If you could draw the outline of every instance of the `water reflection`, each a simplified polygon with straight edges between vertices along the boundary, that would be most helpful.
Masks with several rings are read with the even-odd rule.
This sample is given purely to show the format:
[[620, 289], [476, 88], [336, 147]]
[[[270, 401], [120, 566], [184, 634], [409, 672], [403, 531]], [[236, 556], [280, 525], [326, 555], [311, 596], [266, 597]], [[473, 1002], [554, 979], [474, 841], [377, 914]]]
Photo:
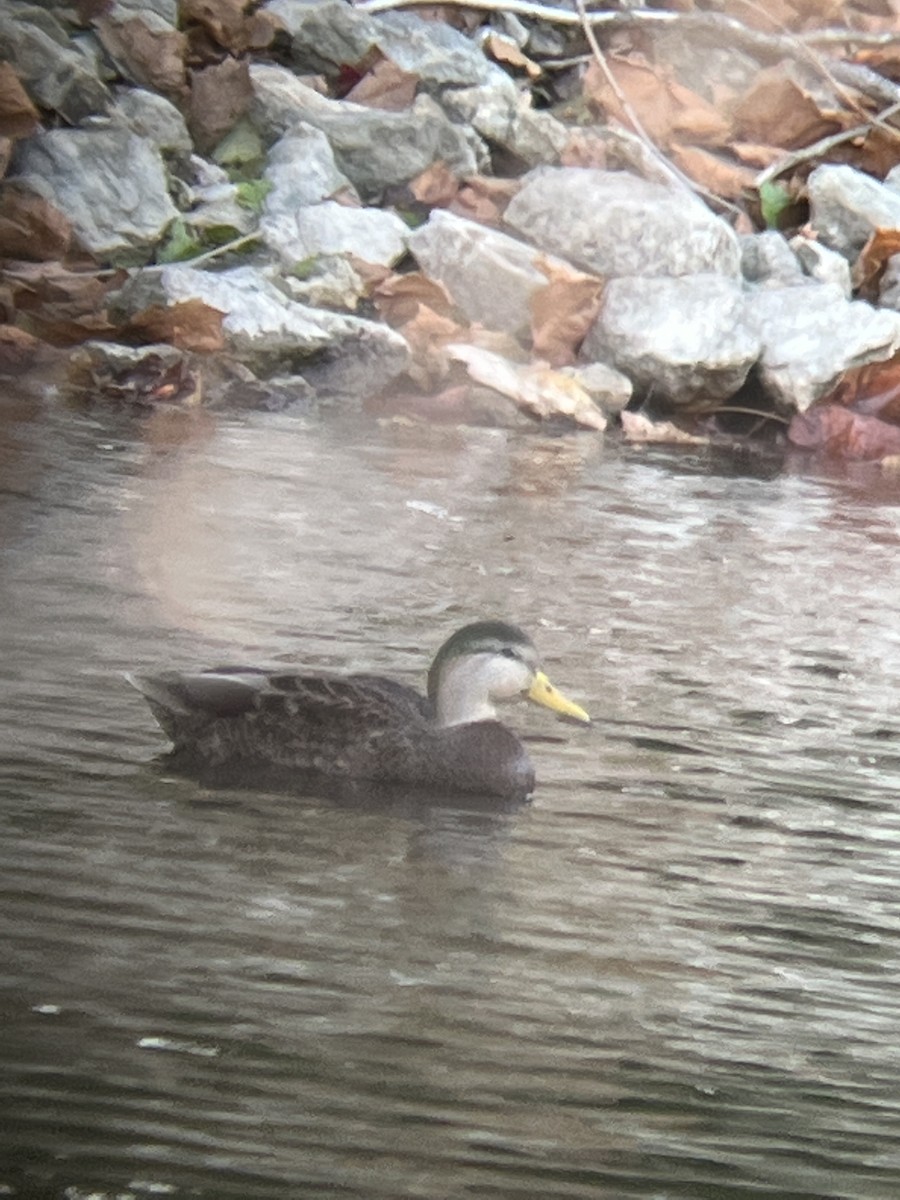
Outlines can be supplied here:
[[[130, 420], [23, 408], [7, 411], [0, 497], [3, 713], [0, 717], [0, 911], [4, 940], [0, 1185], [19, 1197], [117, 1195], [433, 1197], [852, 1197], [893, 1200], [898, 1193], [900, 913], [895, 905], [900, 775], [897, 626], [899, 483], [872, 470], [842, 478], [730, 473], [703, 457], [605, 449], [598, 439], [269, 416], [220, 417], [196, 438], [160, 437]], [[121, 670], [239, 660], [384, 671], [418, 685], [435, 646], [465, 619], [502, 613], [533, 631], [553, 676], [600, 718], [590, 731], [548, 726], [545, 713], [516, 711], [541, 781], [533, 803], [507, 810], [363, 789], [342, 795], [179, 776], [155, 759], [164, 744]]]

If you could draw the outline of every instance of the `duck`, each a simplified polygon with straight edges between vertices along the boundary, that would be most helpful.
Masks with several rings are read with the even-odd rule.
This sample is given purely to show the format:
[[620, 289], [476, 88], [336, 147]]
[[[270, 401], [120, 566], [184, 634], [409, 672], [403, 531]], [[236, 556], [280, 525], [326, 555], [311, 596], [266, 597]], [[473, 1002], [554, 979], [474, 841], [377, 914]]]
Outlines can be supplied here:
[[127, 677], [143, 695], [156, 719], [173, 744], [173, 755], [202, 766], [274, 767], [351, 780], [366, 780], [452, 792], [478, 792], [487, 795], [530, 795], [535, 785], [534, 768], [520, 739], [498, 718], [496, 705], [522, 697], [579, 723], [591, 724], [587, 711], [556, 689], [543, 670], [531, 638], [518, 626], [499, 620], [480, 620], [456, 630], [439, 648], [428, 671], [426, 695], [391, 678], [370, 674], [328, 674], [249, 667], [222, 667], [187, 673], [173, 670]]

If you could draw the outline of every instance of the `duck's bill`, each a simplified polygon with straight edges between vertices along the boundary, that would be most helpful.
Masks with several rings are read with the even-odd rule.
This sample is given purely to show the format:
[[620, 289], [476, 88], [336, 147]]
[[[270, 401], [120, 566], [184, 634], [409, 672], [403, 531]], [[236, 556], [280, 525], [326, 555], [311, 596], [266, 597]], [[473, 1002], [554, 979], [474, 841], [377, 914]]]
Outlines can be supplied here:
[[591, 719], [585, 710], [558, 691], [543, 672], [537, 672], [527, 695], [529, 699], [558, 713], [567, 716], [584, 723], [590, 723]]

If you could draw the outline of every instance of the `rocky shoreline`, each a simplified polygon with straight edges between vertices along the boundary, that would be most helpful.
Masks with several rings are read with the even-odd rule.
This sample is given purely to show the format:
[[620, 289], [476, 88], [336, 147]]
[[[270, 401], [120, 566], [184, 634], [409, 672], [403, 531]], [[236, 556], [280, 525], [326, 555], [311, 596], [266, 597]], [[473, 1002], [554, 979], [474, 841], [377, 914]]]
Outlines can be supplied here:
[[[585, 62], [548, 71], [584, 44], [584, 29], [492, 11], [452, 24], [413, 12], [289, 0], [255, 6], [157, 3], [52, 10], [6, 0], [0, 5], [0, 86], [5, 173], [0, 194], [0, 247], [5, 323], [0, 330], [0, 357], [9, 375], [27, 370], [46, 346], [65, 347], [70, 388], [134, 403], [209, 402], [267, 407], [376, 404], [506, 424], [555, 419], [598, 431], [625, 411], [626, 434], [655, 436], [628, 416], [675, 419], [696, 433], [724, 410], [746, 411], [796, 444], [827, 448], [838, 424], [848, 456], [880, 458], [900, 452], [869, 421], [900, 432], [858, 387], [838, 400], [843, 416], [822, 421], [851, 374], [880, 363], [879, 389], [900, 353], [900, 166], [879, 177], [849, 162], [808, 159], [790, 198], [805, 204], [803, 225], [766, 230], [749, 197], [705, 196], [619, 124], [592, 110], [570, 117]], [[718, 61], [709, 60], [705, 80], [711, 89], [721, 72], [773, 70], [767, 58], [719, 31]], [[883, 103], [900, 101], [900, 87], [878, 74]], [[864, 423], [872, 449], [846, 432]]]

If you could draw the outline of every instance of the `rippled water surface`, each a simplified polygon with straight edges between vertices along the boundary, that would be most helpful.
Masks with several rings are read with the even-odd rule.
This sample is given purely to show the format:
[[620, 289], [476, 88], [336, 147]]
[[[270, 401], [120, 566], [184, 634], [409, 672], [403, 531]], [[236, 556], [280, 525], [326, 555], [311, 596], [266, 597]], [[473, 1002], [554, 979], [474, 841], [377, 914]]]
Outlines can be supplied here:
[[[852, 478], [741, 475], [698, 456], [606, 446], [592, 435], [565, 438], [264, 414], [189, 426], [56, 412], [7, 398], [0, 438], [0, 920], [3, 926], [0, 1193], [20, 1197], [326, 1197], [440, 1200], [566, 1197], [731, 1200], [750, 1196], [895, 1199], [900, 1195], [900, 483], [873, 470]], [[513, 809], [436, 797], [295, 795], [237, 786], [214, 789], [171, 774], [154, 759], [165, 744], [141, 698], [121, 679], [125, 669], [294, 660], [325, 669], [383, 670], [417, 683], [438, 643], [458, 624], [486, 615], [508, 616], [533, 632], [553, 680], [596, 717], [592, 729], [565, 727], [538, 710], [513, 709], [508, 720], [529, 737], [540, 783], [532, 803]]]

